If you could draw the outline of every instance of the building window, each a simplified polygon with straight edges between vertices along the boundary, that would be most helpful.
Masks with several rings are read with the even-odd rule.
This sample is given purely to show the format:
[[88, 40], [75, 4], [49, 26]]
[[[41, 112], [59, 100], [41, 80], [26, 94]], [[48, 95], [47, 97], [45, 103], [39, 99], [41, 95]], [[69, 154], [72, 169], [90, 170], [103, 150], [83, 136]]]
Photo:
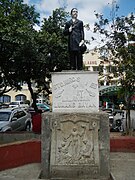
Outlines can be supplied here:
[[15, 99], [17, 101], [25, 101], [27, 99], [25, 95], [21, 94], [20, 94], [16, 96]]
[[7, 103], [11, 102], [11, 97], [8, 95], [4, 95], [0, 97], [0, 102]]

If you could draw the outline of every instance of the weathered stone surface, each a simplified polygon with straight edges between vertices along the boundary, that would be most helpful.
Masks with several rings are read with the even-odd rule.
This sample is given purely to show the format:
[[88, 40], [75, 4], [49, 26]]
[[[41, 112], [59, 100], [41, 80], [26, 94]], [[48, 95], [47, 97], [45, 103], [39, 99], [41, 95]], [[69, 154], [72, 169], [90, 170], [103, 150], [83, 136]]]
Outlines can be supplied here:
[[50, 124], [50, 118], [48, 117], [44, 114], [42, 114], [42, 119], [43, 119], [42, 123], [42, 127], [41, 142], [41, 147], [42, 151], [41, 156], [41, 163], [43, 168], [42, 175], [45, 178], [49, 178], [50, 176], [50, 157], [51, 147], [50, 149], [51, 145], [51, 134], [50, 129], [51, 131]]
[[[48, 178], [46, 175], [46, 178], [57, 179], [98, 179], [105, 178], [105, 179], [109, 178], [110, 170], [109, 162], [110, 158], [109, 139], [109, 124], [107, 115], [103, 113], [48, 113], [43, 116], [42, 131], [42, 161], [43, 175], [48, 174]], [[49, 142], [47, 141], [51, 141], [51, 147]], [[50, 135], [47, 133], [49, 131]], [[50, 158], [50, 163], [48, 162]], [[50, 129], [47, 128], [50, 126]], [[48, 160], [46, 163], [46, 159]], [[49, 169], [49, 173], [47, 172]]]
[[53, 93], [52, 99], [53, 97], [52, 104], [52, 111], [55, 112], [61, 112], [65, 113], [66, 112], [83, 112], [81, 113], [87, 112], [85, 113], [92, 112], [98, 112], [99, 108], [99, 101], [98, 82], [98, 74], [97, 72], [83, 71], [66, 71], [62, 72], [52, 73], [52, 95]]
[[109, 179], [110, 173], [110, 166], [109, 159], [110, 161], [109, 130], [109, 123], [108, 116], [103, 113], [99, 113], [99, 104], [98, 81], [98, 73], [94, 72], [84, 71], [67, 71], [69, 72], [52, 73], [52, 95], [53, 99], [52, 113], [47, 113], [43, 115], [42, 121], [42, 159], [43, 177], [53, 179], [64, 179], [62, 180], [71, 179], [81, 179], [79, 180], [88, 179], [90, 180], [95, 179], [99, 180], [104, 179], [106, 180]]

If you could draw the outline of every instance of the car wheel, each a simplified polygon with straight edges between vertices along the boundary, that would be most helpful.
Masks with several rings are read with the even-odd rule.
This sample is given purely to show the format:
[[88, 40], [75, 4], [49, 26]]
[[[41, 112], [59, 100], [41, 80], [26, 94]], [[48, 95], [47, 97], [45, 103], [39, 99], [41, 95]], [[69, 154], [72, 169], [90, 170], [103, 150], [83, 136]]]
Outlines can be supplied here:
[[28, 131], [32, 130], [31, 129], [31, 123], [29, 122], [28, 121], [25, 127], [25, 130]]
[[11, 129], [9, 129], [4, 132], [11, 132]]

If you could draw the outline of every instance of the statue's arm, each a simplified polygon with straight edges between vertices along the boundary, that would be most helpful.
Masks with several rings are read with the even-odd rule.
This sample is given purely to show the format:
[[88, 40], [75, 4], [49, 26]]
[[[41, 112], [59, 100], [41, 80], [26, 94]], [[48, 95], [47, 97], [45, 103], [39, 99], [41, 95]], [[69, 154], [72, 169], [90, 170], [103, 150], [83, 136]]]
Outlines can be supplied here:
[[84, 40], [84, 28], [82, 20], [81, 22], [81, 32], [82, 40]]
[[70, 27], [69, 23], [67, 22], [64, 29], [63, 34], [65, 35], [69, 35], [70, 33], [69, 29]]
[[80, 23], [81, 35], [81, 43], [80, 41], [79, 46], [81, 46], [84, 42], [84, 28], [82, 20]]

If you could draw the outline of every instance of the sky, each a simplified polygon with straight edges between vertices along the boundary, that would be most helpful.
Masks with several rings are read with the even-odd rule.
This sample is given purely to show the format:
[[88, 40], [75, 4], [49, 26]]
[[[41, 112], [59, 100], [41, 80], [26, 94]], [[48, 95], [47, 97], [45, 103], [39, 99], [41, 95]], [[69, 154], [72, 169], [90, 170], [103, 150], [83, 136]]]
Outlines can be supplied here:
[[[51, 14], [52, 16], [52, 11], [60, 7], [66, 7], [66, 11], [69, 12], [70, 12], [73, 7], [74, 9], [74, 7], [78, 9], [78, 19], [82, 20], [84, 24], [90, 24], [90, 29], [89, 31], [85, 29], [85, 38], [86, 40], [90, 40], [92, 36], [95, 36], [95, 34], [93, 34], [93, 27], [95, 20], [96, 22], [95, 12], [100, 13], [102, 13], [105, 17], [110, 18], [110, 13], [112, 5], [112, 0], [24, 0], [24, 3], [26, 3], [29, 5], [34, 5], [37, 12], [40, 13], [40, 20], [42, 23], [43, 18], [48, 18]], [[118, 13], [117, 11], [118, 16], [123, 16], [121, 15], [128, 16], [131, 12], [135, 13], [135, 0], [115, 0], [119, 8]], [[96, 41], [95, 43], [91, 43], [88, 48], [91, 49], [93, 49], [95, 45], [96, 47]], [[41, 28], [36, 26], [35, 28], [38, 30]], [[98, 40], [98, 35], [96, 35], [97, 37]]]

